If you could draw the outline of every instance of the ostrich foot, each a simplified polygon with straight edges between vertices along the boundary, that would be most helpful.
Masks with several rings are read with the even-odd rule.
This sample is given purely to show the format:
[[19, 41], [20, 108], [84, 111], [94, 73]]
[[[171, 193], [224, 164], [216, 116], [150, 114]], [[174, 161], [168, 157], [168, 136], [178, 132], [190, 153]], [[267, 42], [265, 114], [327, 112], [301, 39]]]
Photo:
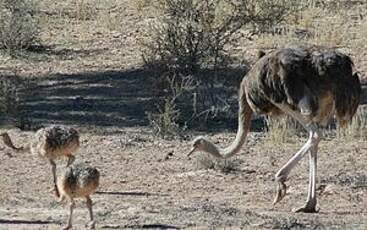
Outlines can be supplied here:
[[67, 230], [72, 229], [72, 225], [67, 225], [63, 227], [62, 230]]
[[50, 189], [49, 192], [54, 194], [55, 197], [58, 198], [60, 197], [60, 195], [57, 187], [55, 185], [55, 187]]
[[316, 213], [320, 210], [316, 210], [316, 203], [314, 202], [307, 202], [305, 205], [299, 208], [293, 210], [293, 212], [298, 213]]
[[273, 206], [274, 205], [280, 201], [285, 197], [287, 188], [286, 184], [282, 181], [279, 181], [278, 184], [277, 188], [277, 192], [275, 198], [273, 202]]
[[87, 229], [95, 229], [95, 221], [90, 221], [86, 226]]
[[75, 156], [71, 155], [69, 155], [68, 158], [67, 162], [66, 167], [69, 167], [75, 160]]
[[59, 196], [57, 200], [58, 203], [62, 203], [64, 201], [65, 197], [66, 196]]
[[58, 189], [55, 189], [54, 192], [55, 197], [59, 198], [60, 196]]

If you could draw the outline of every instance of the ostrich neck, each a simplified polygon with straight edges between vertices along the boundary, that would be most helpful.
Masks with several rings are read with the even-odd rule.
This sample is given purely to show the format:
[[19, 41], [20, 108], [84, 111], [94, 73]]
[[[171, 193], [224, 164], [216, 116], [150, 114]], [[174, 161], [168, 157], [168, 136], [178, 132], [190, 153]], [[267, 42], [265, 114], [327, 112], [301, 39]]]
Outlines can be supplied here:
[[250, 129], [251, 123], [251, 119], [253, 112], [248, 103], [246, 97], [244, 90], [244, 86], [241, 84], [241, 89], [239, 95], [239, 106], [238, 123], [238, 127], [236, 136], [234, 141], [227, 147], [222, 149], [222, 148], [217, 147], [214, 143], [210, 143], [207, 150], [211, 154], [216, 157], [223, 158], [228, 158], [239, 152], [246, 139], [246, 137]]

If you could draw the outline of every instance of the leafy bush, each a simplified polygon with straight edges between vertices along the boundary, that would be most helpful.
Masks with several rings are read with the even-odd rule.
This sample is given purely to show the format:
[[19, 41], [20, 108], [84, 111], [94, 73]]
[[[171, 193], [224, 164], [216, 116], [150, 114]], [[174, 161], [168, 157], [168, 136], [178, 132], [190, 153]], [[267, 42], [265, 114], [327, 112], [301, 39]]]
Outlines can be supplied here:
[[10, 52], [11, 54], [15, 51], [25, 49], [29, 49], [33, 45], [38, 43], [39, 30], [38, 21], [34, 14], [36, 6], [33, 1], [29, 0], [0, 0], [0, 49], [4, 49]]

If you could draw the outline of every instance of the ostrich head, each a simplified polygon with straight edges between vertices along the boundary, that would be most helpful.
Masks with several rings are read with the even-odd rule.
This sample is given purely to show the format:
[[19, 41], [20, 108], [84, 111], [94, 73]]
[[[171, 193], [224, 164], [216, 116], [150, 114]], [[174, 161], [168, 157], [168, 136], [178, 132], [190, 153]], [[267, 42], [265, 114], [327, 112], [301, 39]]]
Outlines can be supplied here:
[[202, 136], [197, 136], [192, 142], [192, 147], [190, 151], [187, 156], [189, 156], [195, 152], [196, 151], [203, 151], [208, 153], [216, 157], [221, 157], [220, 152], [220, 151], [215, 145], [215, 144], [206, 138]]
[[195, 138], [192, 142], [192, 147], [188, 155], [186, 156], [189, 156], [195, 152], [195, 151], [200, 150], [204, 150], [205, 142], [207, 141], [204, 136], [199, 136]]
[[246, 96], [242, 86], [240, 92], [240, 97], [238, 123], [238, 127], [235, 139], [228, 147], [222, 148], [217, 146], [212, 142], [203, 136], [199, 136], [195, 138], [192, 142], [192, 148], [188, 155], [189, 156], [197, 150], [203, 151], [208, 153], [217, 158], [228, 158], [239, 152], [241, 148], [245, 141], [247, 133], [249, 132], [251, 124], [251, 118], [253, 111], [247, 102]]

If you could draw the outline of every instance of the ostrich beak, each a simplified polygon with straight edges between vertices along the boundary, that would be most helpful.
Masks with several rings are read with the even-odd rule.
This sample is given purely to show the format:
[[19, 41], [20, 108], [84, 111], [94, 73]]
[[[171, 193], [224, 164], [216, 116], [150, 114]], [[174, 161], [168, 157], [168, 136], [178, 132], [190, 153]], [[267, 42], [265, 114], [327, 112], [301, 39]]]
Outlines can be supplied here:
[[188, 158], [192, 153], [194, 153], [196, 149], [196, 147], [193, 147], [187, 155]]

